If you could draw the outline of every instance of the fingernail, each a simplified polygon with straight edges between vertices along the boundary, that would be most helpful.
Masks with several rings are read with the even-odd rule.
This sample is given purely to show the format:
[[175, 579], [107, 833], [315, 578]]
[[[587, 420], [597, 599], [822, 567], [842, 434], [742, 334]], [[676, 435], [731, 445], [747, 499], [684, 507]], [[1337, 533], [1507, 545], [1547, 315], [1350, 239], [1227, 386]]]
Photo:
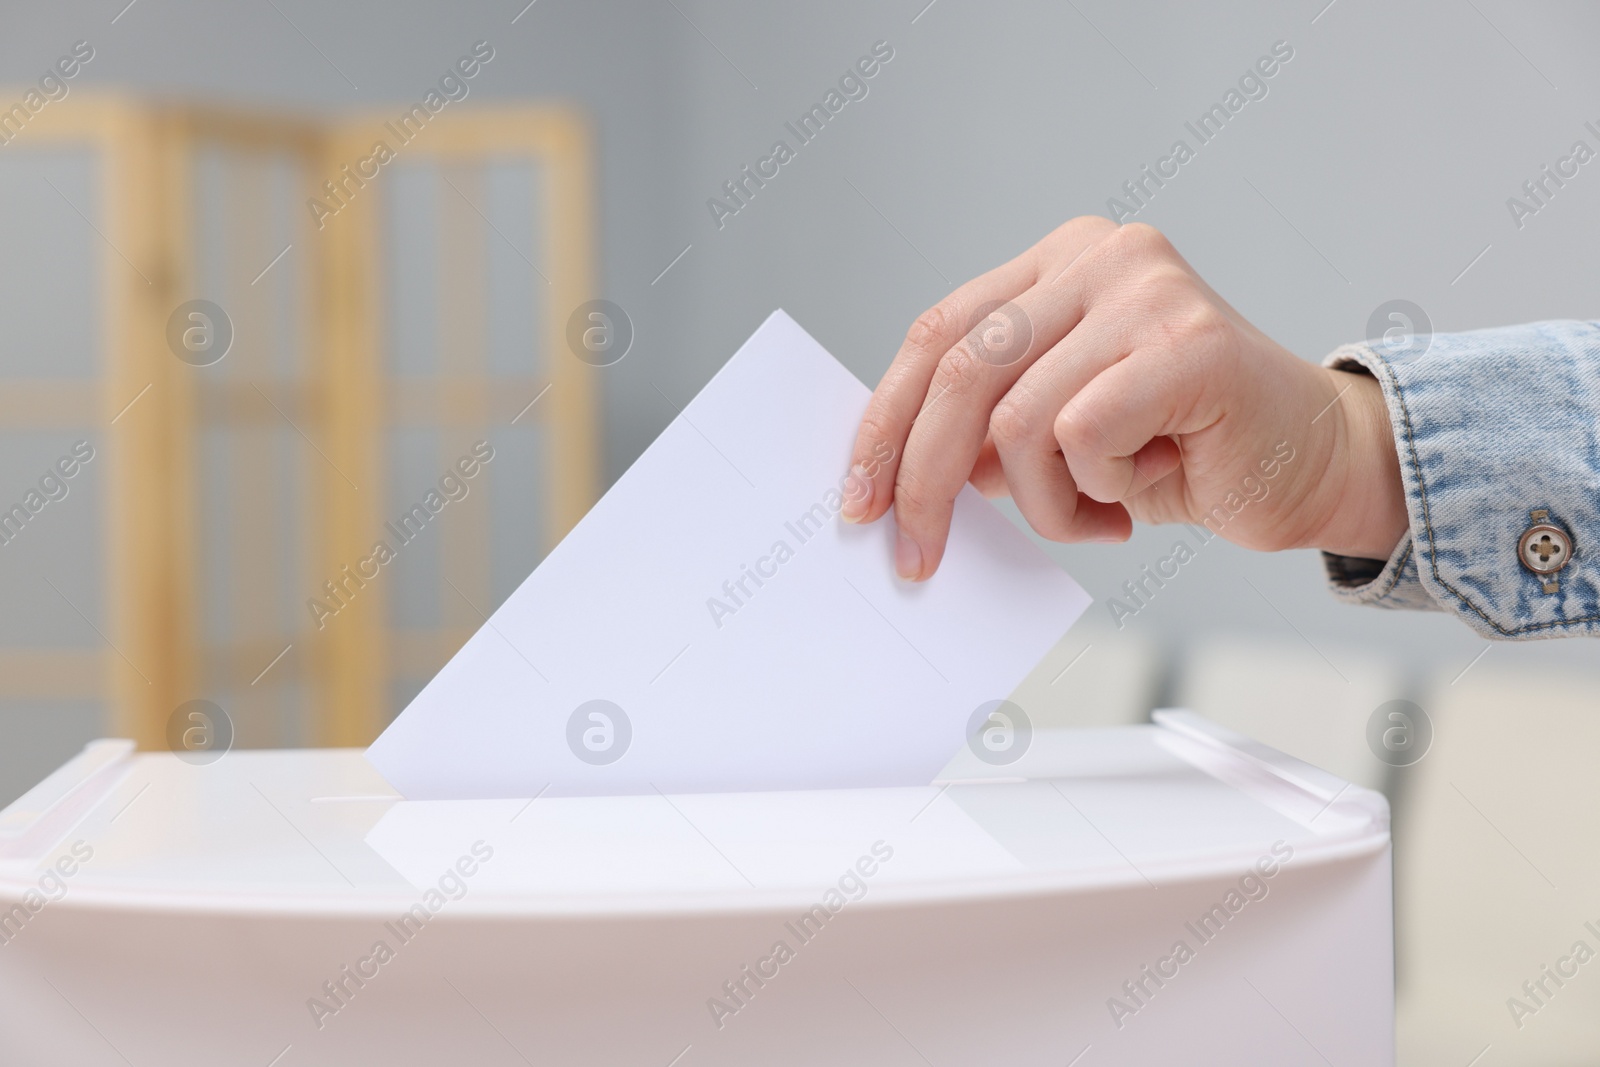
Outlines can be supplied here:
[[895, 563], [897, 572], [900, 577], [907, 580], [915, 580], [919, 577], [922, 566], [922, 554], [919, 545], [907, 535], [901, 532], [897, 535], [895, 554]]
[[846, 522], [857, 523], [863, 520], [868, 513], [873, 493], [873, 484], [862, 465], [856, 464], [851, 469], [845, 488], [845, 493], [840, 515]]

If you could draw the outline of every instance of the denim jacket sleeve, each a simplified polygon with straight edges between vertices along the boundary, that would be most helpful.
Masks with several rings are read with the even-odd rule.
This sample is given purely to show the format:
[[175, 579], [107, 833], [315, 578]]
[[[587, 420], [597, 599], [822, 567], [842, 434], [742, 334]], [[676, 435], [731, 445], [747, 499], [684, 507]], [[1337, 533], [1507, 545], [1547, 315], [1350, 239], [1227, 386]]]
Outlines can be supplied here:
[[1600, 634], [1600, 322], [1557, 321], [1453, 334], [1418, 335], [1397, 346], [1378, 341], [1342, 346], [1324, 361], [1330, 367], [1371, 373], [1381, 385], [1394, 431], [1409, 516], [1409, 530], [1387, 562], [1323, 555], [1334, 594], [1349, 603], [1449, 611], [1491, 639], [1527, 639]]

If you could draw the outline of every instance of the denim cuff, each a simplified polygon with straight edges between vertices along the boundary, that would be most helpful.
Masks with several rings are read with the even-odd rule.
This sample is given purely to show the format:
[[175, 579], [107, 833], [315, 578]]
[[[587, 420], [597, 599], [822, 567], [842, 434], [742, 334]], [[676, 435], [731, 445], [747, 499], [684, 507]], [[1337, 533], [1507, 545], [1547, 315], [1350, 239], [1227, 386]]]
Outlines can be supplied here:
[[[1394, 347], [1377, 341], [1343, 346], [1326, 357], [1326, 367], [1370, 372], [1381, 384], [1396, 440], [1411, 530], [1386, 563], [1324, 555], [1332, 590], [1343, 601], [1390, 607], [1443, 609], [1456, 615], [1482, 635], [1497, 640], [1600, 634], [1600, 323], [1548, 322], [1454, 334], [1417, 335]], [[1547, 527], [1566, 563], [1558, 572], [1539, 574], [1524, 565], [1527, 539]]]
[[1424, 589], [1419, 578], [1413, 538], [1408, 534], [1399, 543], [1387, 561], [1373, 560], [1322, 553], [1331, 589], [1336, 598], [1345, 603], [1406, 610], [1442, 610], [1440, 604]]

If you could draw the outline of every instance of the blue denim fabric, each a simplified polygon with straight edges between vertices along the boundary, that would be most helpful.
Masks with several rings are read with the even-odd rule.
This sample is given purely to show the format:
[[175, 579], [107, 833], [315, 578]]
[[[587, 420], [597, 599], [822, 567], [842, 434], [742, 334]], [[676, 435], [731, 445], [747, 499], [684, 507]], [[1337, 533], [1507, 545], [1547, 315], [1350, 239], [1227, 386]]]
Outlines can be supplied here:
[[[1395, 434], [1411, 528], [1388, 562], [1324, 555], [1334, 594], [1349, 603], [1451, 611], [1486, 638], [1527, 639], [1600, 634], [1600, 322], [1557, 321], [1432, 336], [1431, 343], [1389, 352], [1380, 341], [1342, 346], [1324, 360], [1328, 367], [1371, 372], [1381, 384]], [[1534, 509], [1548, 509], [1550, 521], [1573, 539], [1571, 562], [1557, 574], [1559, 591], [1544, 593], [1542, 580], [1521, 566], [1517, 545]]]

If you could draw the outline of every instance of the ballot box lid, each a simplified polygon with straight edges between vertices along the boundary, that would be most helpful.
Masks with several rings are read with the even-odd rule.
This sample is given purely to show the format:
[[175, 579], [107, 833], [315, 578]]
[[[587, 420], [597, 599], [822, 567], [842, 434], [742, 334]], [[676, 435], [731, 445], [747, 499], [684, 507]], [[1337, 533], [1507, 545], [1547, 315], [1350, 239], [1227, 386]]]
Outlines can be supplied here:
[[1008, 894], [1069, 893], [1237, 876], [1250, 871], [1349, 862], [1389, 847], [1388, 807], [1385, 798], [1184, 711], [1158, 711], [1149, 725], [1083, 730], [1036, 730], [1019, 759], [998, 765], [976, 750], [953, 760], [943, 779], [925, 787], [774, 792], [410, 802], [397, 796], [356, 750], [234, 750], [206, 763], [166, 752], [135, 752], [131, 741], [99, 740], [0, 813], [0, 900], [16, 902], [33, 892], [72, 908], [320, 915], [393, 915], [419, 902], [448, 901], [451, 915], [549, 917], [768, 909], [808, 905], [833, 887], [870, 907]]

